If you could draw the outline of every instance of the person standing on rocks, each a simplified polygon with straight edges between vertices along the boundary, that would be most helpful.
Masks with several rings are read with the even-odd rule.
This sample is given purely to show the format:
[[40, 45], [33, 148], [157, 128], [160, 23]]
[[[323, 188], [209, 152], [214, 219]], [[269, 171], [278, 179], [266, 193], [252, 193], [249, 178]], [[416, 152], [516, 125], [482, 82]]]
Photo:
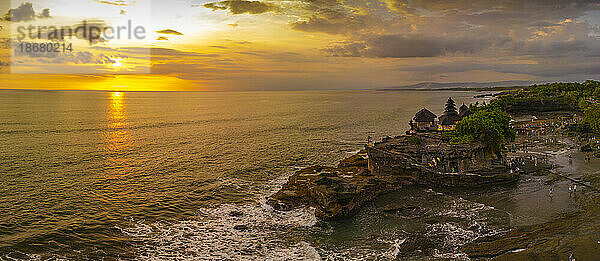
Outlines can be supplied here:
[[572, 164], [572, 156], [573, 155], [569, 154], [569, 164]]

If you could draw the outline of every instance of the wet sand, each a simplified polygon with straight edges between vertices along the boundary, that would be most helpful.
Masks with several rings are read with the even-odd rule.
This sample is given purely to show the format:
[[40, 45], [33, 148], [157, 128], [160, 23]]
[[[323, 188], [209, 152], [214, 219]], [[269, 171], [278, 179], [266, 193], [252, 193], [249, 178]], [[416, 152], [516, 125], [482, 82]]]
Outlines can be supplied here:
[[[567, 260], [571, 252], [579, 260], [593, 260], [600, 257], [600, 197], [598, 190], [600, 186], [600, 159], [593, 157], [588, 161], [585, 153], [579, 151], [581, 144], [571, 137], [567, 136], [560, 130], [532, 135], [518, 135], [515, 144], [531, 144], [533, 146], [510, 153], [513, 156], [536, 157], [540, 159], [546, 159], [557, 166], [549, 172], [539, 176], [527, 175], [521, 179], [538, 181], [530, 183], [522, 183], [518, 186], [528, 186], [519, 190], [526, 193], [513, 195], [509, 198], [519, 201], [518, 207], [512, 211], [511, 222], [512, 229], [507, 233], [478, 239], [462, 248], [473, 258], [486, 258], [495, 257], [495, 260]], [[494, 205], [501, 206], [503, 202], [495, 201]], [[552, 188], [552, 196], [548, 193]], [[572, 189], [577, 186], [577, 192]], [[493, 201], [493, 197], [487, 200]]]

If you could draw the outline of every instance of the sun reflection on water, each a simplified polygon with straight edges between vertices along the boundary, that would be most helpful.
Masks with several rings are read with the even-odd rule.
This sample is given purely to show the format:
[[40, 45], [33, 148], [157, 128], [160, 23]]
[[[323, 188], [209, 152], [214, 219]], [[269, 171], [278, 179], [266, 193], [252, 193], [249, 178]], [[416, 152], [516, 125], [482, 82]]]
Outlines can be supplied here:
[[108, 126], [106, 136], [105, 150], [107, 158], [107, 167], [109, 171], [106, 173], [109, 178], [120, 178], [128, 175], [127, 166], [128, 162], [127, 153], [131, 145], [130, 141], [131, 135], [127, 128], [127, 115], [126, 106], [124, 100], [124, 93], [120, 92], [111, 92], [110, 97], [107, 114], [107, 118]]

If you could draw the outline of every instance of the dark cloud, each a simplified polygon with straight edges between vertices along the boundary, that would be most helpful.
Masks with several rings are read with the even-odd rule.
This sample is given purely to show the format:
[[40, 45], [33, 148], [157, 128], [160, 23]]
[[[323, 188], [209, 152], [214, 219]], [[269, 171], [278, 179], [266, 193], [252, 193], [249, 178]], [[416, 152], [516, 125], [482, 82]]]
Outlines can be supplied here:
[[[477, 1], [465, 0], [381, 0], [379, 5], [357, 1], [313, 0], [304, 0], [309, 11], [297, 21], [290, 24], [294, 30], [309, 32], [319, 32], [346, 36], [346, 40], [333, 42], [323, 50], [327, 55], [346, 57], [396, 58], [453, 56], [470, 57], [475, 60], [483, 56], [492, 56], [499, 55], [538, 62], [547, 58], [562, 57], [564, 64], [575, 63], [579, 57], [589, 57], [593, 54], [600, 53], [600, 39], [593, 35], [600, 35], [600, 24], [593, 25], [576, 19], [600, 8], [600, 2], [589, 0], [556, 1], [552, 0], [481, 0]], [[543, 72], [531, 72], [539, 76]]]
[[597, 7], [598, 2], [594, 0], [530, 0], [526, 1], [518, 0], [480, 0], [476, 1], [468, 0], [454, 0], [450, 1], [444, 0], [389, 0], [387, 2], [404, 4], [409, 8], [421, 10], [436, 11], [444, 12], [450, 10], [458, 10], [470, 13], [479, 12], [485, 13], [499, 10], [503, 12], [510, 12], [516, 10], [551, 10], [564, 12], [574, 9], [583, 9]]
[[476, 71], [490, 71], [509, 74], [513, 74], [527, 75], [531, 77], [556, 80], [569, 79], [581, 79], [589, 77], [600, 76], [600, 61], [592, 58], [584, 59], [577, 59], [577, 61], [572, 61], [561, 58], [542, 58], [538, 64], [528, 64], [518, 63], [502, 60], [501, 62], [497, 61], [455, 61], [441, 62], [429, 65], [421, 65], [415, 64], [399, 66], [395, 71], [410, 72], [419, 75], [447, 75], [453, 73], [466, 73]]
[[270, 3], [266, 3], [259, 1], [233, 0], [223, 1], [204, 4], [204, 7], [211, 9], [214, 11], [219, 10], [228, 10], [232, 14], [241, 14], [245, 13], [252, 14], [260, 14], [268, 12], [274, 12], [279, 10], [279, 7], [275, 5]]
[[28, 2], [27, 3], [23, 3], [18, 7], [14, 9], [10, 9], [6, 15], [4, 16], [4, 20], [8, 21], [17, 22], [23, 22], [32, 21], [36, 19], [36, 14], [33, 8], [33, 7], [32, 3]]
[[598, 42], [594, 43], [589, 41], [579, 40], [575, 40], [571, 41], [526, 41], [516, 42], [511, 46], [511, 50], [518, 54], [529, 55], [534, 55], [540, 57], [549, 57], [564, 56], [566, 55], [571, 56], [578, 53], [582, 55], [591, 54], [598, 54], [600, 47]]
[[17, 57], [29, 57], [34, 58], [40, 62], [44, 63], [65, 64], [69, 63], [78, 64], [114, 64], [116, 61], [112, 58], [102, 53], [95, 55], [88, 51], [60, 52], [62, 53], [50, 52], [21, 52], [15, 51], [14, 55]]
[[168, 41], [168, 38], [163, 36], [158, 36], [156, 40], [163, 41]]
[[36, 18], [41, 19], [48, 19], [53, 17], [50, 14], [50, 8], [43, 9], [41, 13], [37, 14], [36, 13], [33, 7], [33, 3], [27, 2], [25, 3], [21, 3], [18, 7], [14, 9], [10, 9], [4, 16], [1, 20], [16, 22], [27, 22], [36, 20]]
[[[66, 39], [74, 37], [88, 41], [88, 43], [93, 44], [101, 43], [109, 41], [102, 37], [102, 32], [106, 31], [108, 26], [105, 21], [101, 20], [95, 20], [93, 21], [88, 21], [68, 27], [64, 27], [58, 28], [51, 26], [47, 27], [44, 32], [40, 32], [41, 34], [41, 38], [44, 39], [56, 41], [63, 41]], [[83, 28], [87, 28], [87, 30], [83, 30]]]
[[383, 35], [374, 37], [362, 42], [352, 42], [334, 45], [324, 50], [328, 53], [334, 56], [341, 56], [352, 57], [363, 56], [368, 57], [391, 58], [428, 57], [433, 57], [459, 53], [467, 54], [475, 52], [494, 45], [503, 45], [511, 40], [508, 38], [452, 38], [432, 37], [420, 35]]
[[113, 59], [109, 57], [104, 54], [100, 54], [96, 56], [89, 52], [85, 51], [86, 52], [77, 52], [75, 53], [71, 56], [67, 56], [67, 60], [71, 59], [70, 60], [70, 61], [75, 63], [94, 64], [113, 64], [117, 62]]
[[177, 31], [170, 29], [164, 29], [166, 30], [155, 31], [158, 33], [163, 34], [178, 35], [182, 35], [184, 34]]
[[[395, 0], [292, 0], [279, 2], [280, 11], [298, 19], [289, 23], [292, 29], [300, 32], [321, 33], [335, 35], [323, 52], [329, 56], [352, 57], [395, 58], [425, 57], [431, 59], [414, 59], [418, 61], [425, 60], [432, 64], [450, 60], [471, 61], [463, 64], [442, 64], [434, 69], [415, 66], [414, 74], [429, 74], [429, 69], [436, 73], [436, 77], [451, 78], [472, 71], [484, 70], [499, 75], [503, 73], [536, 77], [588, 75], [600, 74], [597, 58], [600, 54], [600, 20], [594, 18], [600, 14], [600, 2], [596, 0]], [[232, 9], [232, 3], [241, 1], [223, 1], [206, 4], [205, 7], [215, 10], [227, 10], [231, 13], [265, 13], [268, 9], [252, 12]], [[266, 59], [274, 54], [264, 54], [247, 51], [239, 54], [252, 55]], [[502, 56], [502, 61], [492, 60]]]
[[50, 11], [50, 9], [46, 8], [47, 9], [43, 9], [42, 13], [40, 13], [37, 17], [40, 19], [46, 19], [51, 18]]
[[360, 30], [369, 26], [368, 19], [364, 16], [350, 13], [345, 10], [339, 10], [327, 8], [322, 8], [315, 11], [314, 14], [300, 21], [295, 22], [291, 24], [292, 28], [299, 31], [312, 32], [322, 32], [330, 34], [343, 34]]

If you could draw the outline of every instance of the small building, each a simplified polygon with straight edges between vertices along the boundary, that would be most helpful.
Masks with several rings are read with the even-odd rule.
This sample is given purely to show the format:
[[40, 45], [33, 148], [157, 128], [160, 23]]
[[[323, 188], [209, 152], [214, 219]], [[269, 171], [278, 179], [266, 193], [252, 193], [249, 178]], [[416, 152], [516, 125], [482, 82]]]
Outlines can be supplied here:
[[443, 131], [455, 129], [457, 123], [464, 118], [472, 114], [472, 113], [469, 107], [463, 103], [457, 112], [455, 101], [451, 98], [448, 98], [445, 107], [443, 115], [438, 118], [434, 113], [425, 108], [416, 113], [414, 117], [410, 122], [410, 130], [405, 133], [410, 134], [414, 134], [418, 132]]
[[416, 113], [413, 119], [414, 123], [411, 123], [411, 130], [414, 130], [420, 132], [435, 130], [437, 129], [436, 118], [438, 117], [433, 113], [424, 107], [423, 109]]

